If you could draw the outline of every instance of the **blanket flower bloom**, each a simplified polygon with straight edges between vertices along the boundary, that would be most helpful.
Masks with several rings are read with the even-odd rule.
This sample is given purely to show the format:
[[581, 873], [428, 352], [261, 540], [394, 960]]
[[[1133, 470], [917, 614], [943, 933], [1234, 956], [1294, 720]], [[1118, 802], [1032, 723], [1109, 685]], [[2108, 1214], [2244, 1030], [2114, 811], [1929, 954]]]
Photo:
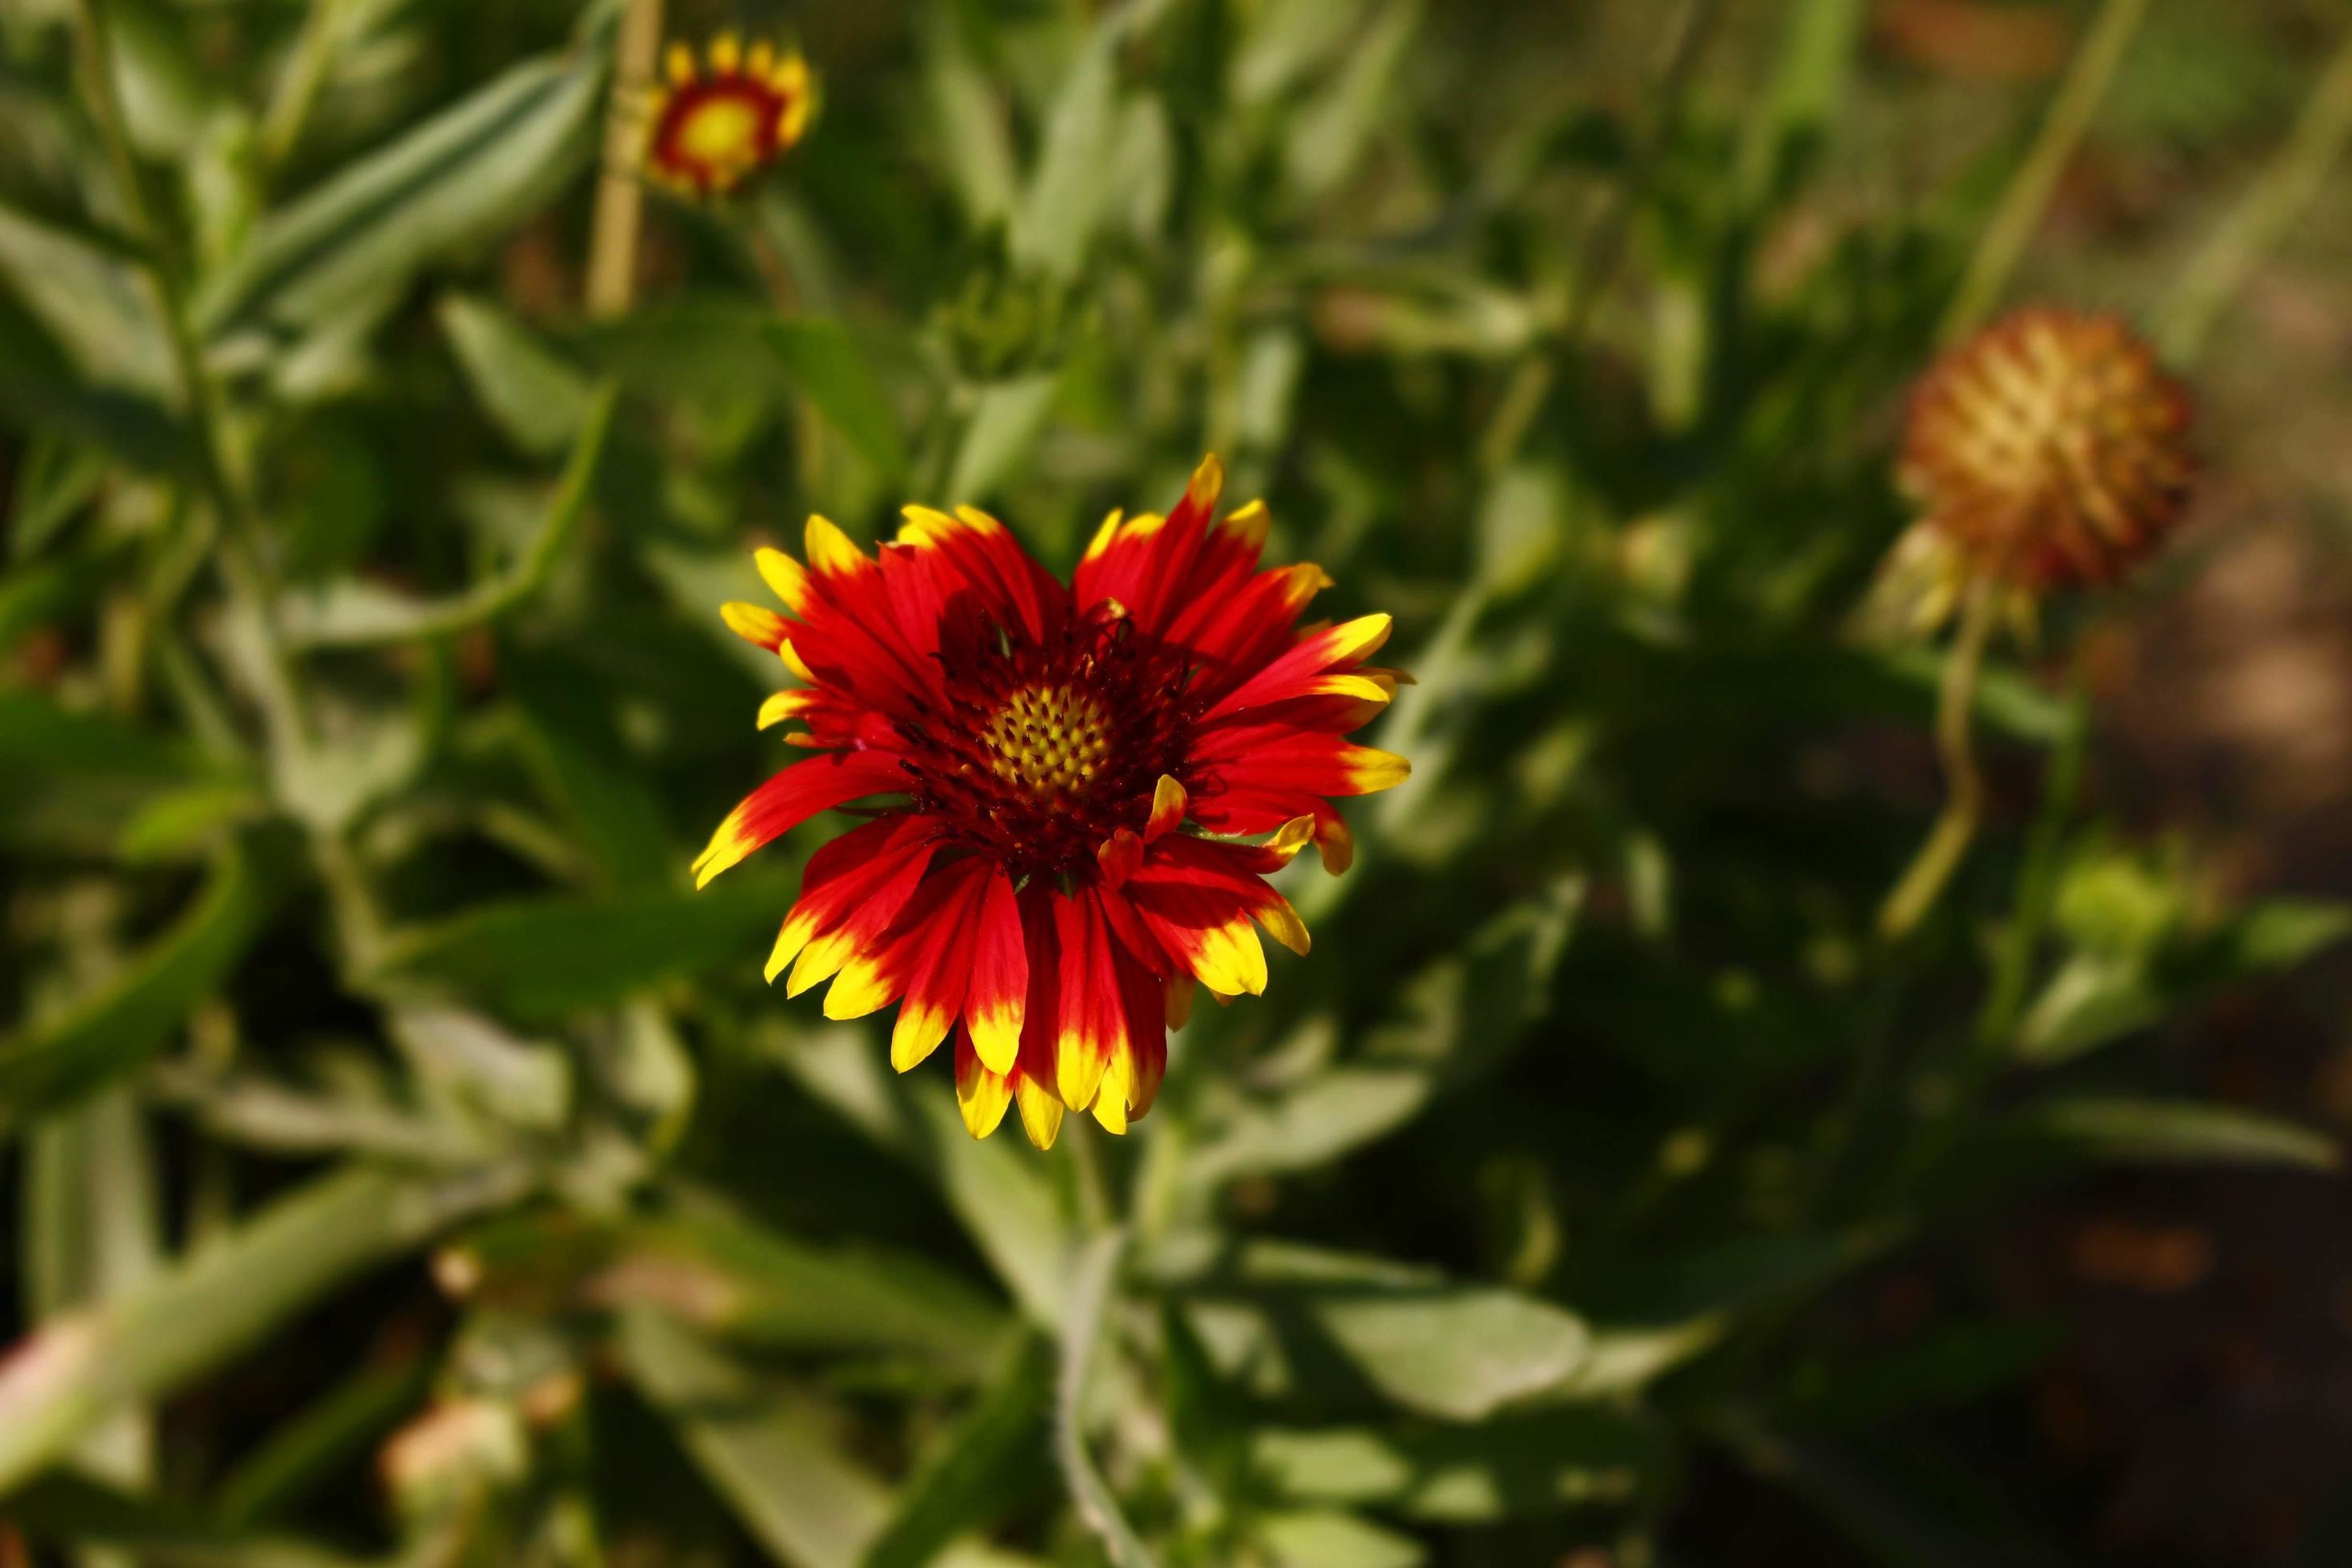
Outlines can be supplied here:
[[1314, 564], [1260, 569], [1267, 515], [1259, 502], [1214, 516], [1223, 473], [1210, 458], [1170, 514], [1107, 519], [1066, 588], [1031, 559], [1000, 521], [973, 509], [906, 508], [898, 538], [869, 558], [822, 516], [807, 522], [804, 564], [774, 549], [757, 552], [758, 568], [790, 615], [740, 602], [723, 608], [730, 627], [778, 658], [803, 684], [769, 698], [758, 722], [804, 726], [786, 740], [818, 754], [779, 771], [725, 818], [694, 867], [700, 886], [816, 813], [875, 796], [894, 797], [814, 855], [765, 968], [795, 996], [829, 979], [824, 1015], [845, 1020], [898, 1003], [890, 1055], [905, 1072], [953, 1036], [957, 1093], [968, 1130], [986, 1137], [1014, 1105], [1033, 1142], [1049, 1148], [1067, 1107], [1119, 1133], [1150, 1108], [1164, 1066], [1167, 1028], [1181, 1026], [1196, 981], [1222, 998], [1263, 992], [1268, 973], [1256, 927], [1303, 955], [1309, 936], [1291, 904], [1264, 879], [1312, 843], [1334, 875], [1349, 864], [1352, 840], [1330, 798], [1381, 791], [1408, 775], [1405, 760], [1343, 739], [1386, 706], [1405, 675], [1365, 663], [1391, 631], [1387, 615], [1299, 628], [1297, 616], [1329, 579]]
[[2024, 605], [2054, 589], [2110, 584], [2154, 553], [2179, 524], [2196, 469], [2189, 440], [2191, 409], [2186, 388], [2161, 370], [2151, 349], [2122, 321], [2109, 315], [2044, 307], [2017, 310], [1956, 347], [1923, 375], [1911, 398], [1900, 468], [1902, 484], [1922, 506], [1922, 522], [1898, 545], [1895, 566], [1923, 588], [1916, 603], [1923, 622], [1939, 621], [1971, 581], [1988, 579]]
[[779, 51], [768, 42], [755, 42], [747, 52], [735, 34], [722, 32], [709, 45], [706, 73], [685, 43], [671, 43], [665, 57], [665, 81], [655, 89], [647, 109], [644, 163], [651, 176], [676, 190], [699, 197], [724, 195], [783, 157], [804, 135], [814, 105], [814, 83], [805, 60], [797, 50]]

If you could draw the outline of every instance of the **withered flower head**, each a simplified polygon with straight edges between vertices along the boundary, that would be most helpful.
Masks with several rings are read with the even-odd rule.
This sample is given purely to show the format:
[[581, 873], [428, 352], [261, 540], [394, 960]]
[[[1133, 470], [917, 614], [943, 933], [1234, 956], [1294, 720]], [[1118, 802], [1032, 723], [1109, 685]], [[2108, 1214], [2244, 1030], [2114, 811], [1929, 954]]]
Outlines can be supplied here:
[[2183, 386], [2159, 368], [2151, 349], [2114, 316], [2037, 307], [2014, 312], [1951, 351], [1922, 378], [1913, 394], [1902, 458], [1903, 485], [1924, 506], [1924, 525], [1948, 544], [1955, 569], [2034, 594], [2055, 588], [2112, 582], [2155, 552], [2180, 519], [2196, 467], [2187, 441], [2191, 405]]

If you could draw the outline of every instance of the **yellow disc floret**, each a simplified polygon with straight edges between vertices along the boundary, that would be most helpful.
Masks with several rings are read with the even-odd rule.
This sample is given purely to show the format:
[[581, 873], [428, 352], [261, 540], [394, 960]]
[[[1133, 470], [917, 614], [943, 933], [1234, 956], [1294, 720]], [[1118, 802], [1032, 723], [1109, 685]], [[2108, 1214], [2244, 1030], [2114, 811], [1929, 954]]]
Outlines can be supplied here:
[[982, 730], [996, 776], [1042, 801], [1057, 799], [1081, 791], [1091, 783], [1111, 750], [1109, 718], [1095, 696], [1060, 685], [1033, 685], [1017, 689]]

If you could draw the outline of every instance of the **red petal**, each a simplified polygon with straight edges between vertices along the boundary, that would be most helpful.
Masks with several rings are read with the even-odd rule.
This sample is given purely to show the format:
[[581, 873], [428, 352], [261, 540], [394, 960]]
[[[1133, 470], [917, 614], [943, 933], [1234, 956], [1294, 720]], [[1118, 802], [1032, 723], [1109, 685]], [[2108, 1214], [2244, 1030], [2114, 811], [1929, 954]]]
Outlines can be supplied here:
[[868, 751], [814, 759], [783, 769], [747, 797], [724, 820], [693, 866], [699, 888], [762, 846], [821, 811], [870, 795], [902, 789], [908, 781], [896, 754]]

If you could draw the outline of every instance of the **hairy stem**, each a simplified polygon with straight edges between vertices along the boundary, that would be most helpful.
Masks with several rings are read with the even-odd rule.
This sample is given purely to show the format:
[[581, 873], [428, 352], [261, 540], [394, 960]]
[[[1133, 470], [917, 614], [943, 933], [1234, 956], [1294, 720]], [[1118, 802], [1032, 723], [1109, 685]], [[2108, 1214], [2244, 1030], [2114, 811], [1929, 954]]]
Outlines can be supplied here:
[[2310, 206], [2352, 139], [2352, 29], [2348, 32], [2309, 97], [2290, 139], [2192, 258], [2158, 314], [2156, 339], [2168, 357], [2181, 363], [2195, 360], [2211, 330], [2252, 270]]
[[78, 61], [85, 96], [111, 171], [128, 226], [143, 249], [148, 275], [195, 438], [198, 475], [207, 502], [223, 525], [217, 560], [238, 610], [252, 620], [262, 647], [260, 700], [274, 742], [298, 745], [307, 734], [307, 723], [292, 669], [271, 611], [254, 521], [241, 488], [217, 388], [207, 371], [187, 312], [185, 282], [176, 246], [147, 201], [115, 83], [109, 26], [100, 0], [77, 0]]
[[1972, 712], [1983, 657], [2000, 601], [1995, 581], [1980, 577], [1969, 586], [1958, 635], [1947, 657], [1939, 693], [1936, 729], [1937, 751], [1947, 779], [1948, 801], [1926, 842], [1881, 909], [1878, 923], [1881, 937], [1892, 942], [1908, 934], [1933, 906], [1964, 857], [1980, 819], [1985, 787], [1973, 749]]
[[639, 107], [653, 82], [662, 30], [662, 0], [630, 0], [620, 25], [606, 121], [604, 163], [592, 223], [591, 248], [585, 290], [585, 304], [591, 316], [606, 319], [626, 313], [634, 299], [644, 193], [637, 164]]
[[1958, 340], [1978, 326], [1997, 303], [2026, 247], [2040, 224], [2059, 181], [2084, 133], [2147, 9], [2147, 0], [2106, 0], [2077, 51], [2032, 145], [2006, 188], [1942, 323], [1939, 336], [1945, 343]]

